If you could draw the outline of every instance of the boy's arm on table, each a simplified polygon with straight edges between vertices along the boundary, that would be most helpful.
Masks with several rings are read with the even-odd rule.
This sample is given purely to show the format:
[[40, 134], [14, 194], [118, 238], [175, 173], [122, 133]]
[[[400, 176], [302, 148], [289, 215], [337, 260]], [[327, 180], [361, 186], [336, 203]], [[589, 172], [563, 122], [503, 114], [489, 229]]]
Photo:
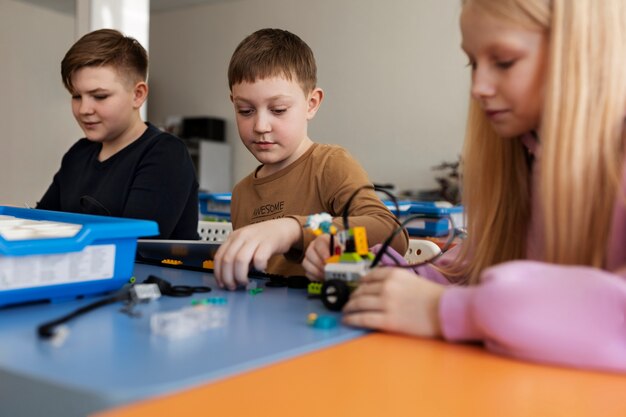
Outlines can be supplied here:
[[180, 218], [186, 206], [191, 193], [197, 193], [195, 186], [197, 181], [187, 151], [181, 142], [172, 140], [162, 140], [149, 151], [141, 161], [134, 178], [122, 217], [152, 219], [158, 222], [159, 226], [160, 236], [170, 236]]

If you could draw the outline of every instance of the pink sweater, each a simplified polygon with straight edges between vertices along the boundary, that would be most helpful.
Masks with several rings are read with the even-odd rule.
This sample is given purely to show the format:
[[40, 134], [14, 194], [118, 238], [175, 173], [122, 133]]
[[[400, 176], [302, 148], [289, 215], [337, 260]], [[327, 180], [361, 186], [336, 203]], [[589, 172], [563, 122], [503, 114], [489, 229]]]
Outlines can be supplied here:
[[[577, 367], [626, 372], [626, 267], [626, 205], [618, 198], [614, 210], [605, 270], [587, 267], [563, 266], [535, 261], [533, 251], [529, 250], [528, 259], [500, 264], [483, 271], [480, 285], [467, 287], [451, 286], [444, 292], [440, 305], [440, 316], [444, 338], [450, 341], [483, 341], [488, 350], [504, 355], [533, 361]], [[418, 274], [440, 283], [448, 282], [439, 272], [428, 266], [417, 268]], [[531, 224], [528, 248], [539, 247], [541, 224]], [[626, 169], [622, 179], [626, 193]], [[533, 183], [536, 183], [537, 172], [533, 172]]]

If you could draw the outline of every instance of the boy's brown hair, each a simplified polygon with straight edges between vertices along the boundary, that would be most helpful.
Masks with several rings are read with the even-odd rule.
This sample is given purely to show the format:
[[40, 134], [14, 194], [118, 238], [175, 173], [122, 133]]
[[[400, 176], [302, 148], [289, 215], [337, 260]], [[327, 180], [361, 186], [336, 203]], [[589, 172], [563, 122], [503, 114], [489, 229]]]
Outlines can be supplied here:
[[238, 45], [231, 58], [228, 70], [228, 80], [231, 91], [233, 85], [244, 82], [252, 83], [258, 79], [263, 79], [276, 76], [281, 76], [288, 80], [298, 82], [306, 95], [316, 87], [316, 65], [313, 53], [309, 46], [297, 36], [285, 30], [268, 28], [259, 30], [248, 36]]
[[73, 92], [72, 76], [78, 70], [85, 67], [113, 66], [120, 75], [133, 84], [147, 79], [148, 65], [148, 59], [147, 52], [135, 38], [125, 36], [117, 30], [109, 29], [101, 29], [89, 33], [80, 38], [68, 51], [62, 61], [61, 66], [62, 81], [67, 90]]

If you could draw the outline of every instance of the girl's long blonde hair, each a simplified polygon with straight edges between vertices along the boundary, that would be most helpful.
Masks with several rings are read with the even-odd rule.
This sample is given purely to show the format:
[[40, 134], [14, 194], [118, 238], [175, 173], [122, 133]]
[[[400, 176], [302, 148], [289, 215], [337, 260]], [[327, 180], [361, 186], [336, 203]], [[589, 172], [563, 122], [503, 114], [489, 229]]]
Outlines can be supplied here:
[[[523, 26], [546, 31], [549, 37], [549, 58], [546, 77], [545, 98], [539, 134], [541, 147], [539, 188], [531, 192], [541, 201], [539, 217], [543, 219], [544, 228], [542, 260], [560, 264], [573, 264], [603, 267], [606, 255], [613, 207], [616, 198], [625, 198], [619, 190], [623, 155], [623, 128], [626, 109], [626, 0], [463, 0], [464, 5], [470, 2], [486, 12]], [[530, 170], [525, 149], [520, 140], [500, 138], [496, 135], [477, 102], [471, 99], [463, 156], [463, 202], [466, 212], [468, 237], [457, 260], [446, 271], [452, 280], [466, 280], [470, 283], [478, 282], [481, 271], [492, 265], [525, 257], [527, 235], [530, 222]]]

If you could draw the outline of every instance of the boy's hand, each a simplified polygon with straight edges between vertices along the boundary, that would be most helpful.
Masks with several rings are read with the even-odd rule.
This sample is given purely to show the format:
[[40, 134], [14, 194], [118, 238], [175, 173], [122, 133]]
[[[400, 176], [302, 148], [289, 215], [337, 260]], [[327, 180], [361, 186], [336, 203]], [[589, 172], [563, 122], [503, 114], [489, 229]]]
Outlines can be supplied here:
[[317, 237], [311, 242], [306, 251], [302, 265], [305, 271], [305, 275], [310, 279], [314, 281], [323, 281], [325, 276], [324, 271], [325, 260], [331, 256], [330, 249], [330, 237], [328, 234], [324, 234]]
[[217, 282], [221, 288], [236, 289], [237, 285], [248, 285], [248, 274], [251, 266], [258, 271], [265, 271], [270, 257], [276, 254], [286, 253], [301, 237], [302, 233], [300, 224], [294, 218], [281, 218], [254, 224], [238, 229], [231, 233], [226, 241], [221, 245], [214, 258], [214, 271]]
[[349, 325], [402, 333], [424, 337], [438, 337], [442, 336], [439, 317], [439, 303], [445, 287], [439, 284], [431, 282], [404, 269], [387, 267], [374, 268], [368, 275], [361, 278], [358, 288], [352, 293], [349, 301], [343, 309], [344, 315], [343, 322]]

